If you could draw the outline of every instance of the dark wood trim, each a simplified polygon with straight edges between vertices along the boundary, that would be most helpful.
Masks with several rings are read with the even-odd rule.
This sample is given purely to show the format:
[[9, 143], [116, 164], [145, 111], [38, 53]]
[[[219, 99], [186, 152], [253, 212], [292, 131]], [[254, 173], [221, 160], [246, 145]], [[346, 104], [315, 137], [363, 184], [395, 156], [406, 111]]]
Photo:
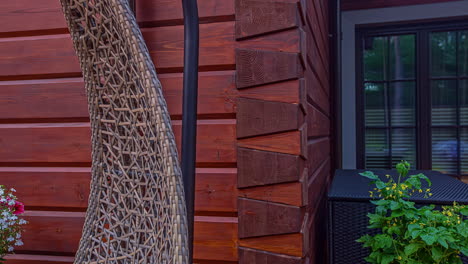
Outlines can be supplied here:
[[411, 5], [427, 4], [434, 3], [439, 3], [457, 1], [461, 0], [341, 0], [341, 10], [346, 11], [364, 9], [383, 8], [387, 7], [391, 7]]
[[[386, 36], [408, 34], [414, 34], [416, 38], [416, 104], [416, 115], [417, 119], [416, 128], [416, 165], [418, 169], [432, 169], [432, 156], [431, 95], [429, 66], [431, 65], [429, 36], [430, 32], [460, 30], [468, 28], [467, 16], [463, 17], [449, 18], [418, 21], [411, 21], [387, 24], [380, 24], [360, 25], [356, 30], [356, 130], [357, 136], [356, 141], [357, 169], [365, 169], [365, 142], [364, 107], [365, 101], [362, 87], [363, 81], [362, 49], [361, 42], [364, 37], [379, 36]], [[461, 79], [458, 75], [455, 79]]]

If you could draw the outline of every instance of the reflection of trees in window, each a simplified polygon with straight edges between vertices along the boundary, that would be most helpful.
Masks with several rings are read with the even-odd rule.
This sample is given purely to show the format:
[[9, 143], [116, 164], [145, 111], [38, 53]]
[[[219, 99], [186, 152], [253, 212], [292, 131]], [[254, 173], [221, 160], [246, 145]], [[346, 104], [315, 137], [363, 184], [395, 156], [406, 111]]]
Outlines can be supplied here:
[[[362, 68], [357, 78], [362, 85], [361, 98], [363, 104], [360, 117], [362, 131], [359, 135], [361, 147], [358, 167], [377, 168], [390, 168], [401, 159], [405, 159], [426, 169], [431, 168], [459, 175], [468, 175], [468, 23], [465, 21], [455, 26], [444, 24], [413, 25], [403, 26], [400, 30], [393, 27], [382, 27], [378, 29], [362, 29], [358, 33], [362, 42], [359, 64]], [[421, 151], [416, 154], [416, 149]]]

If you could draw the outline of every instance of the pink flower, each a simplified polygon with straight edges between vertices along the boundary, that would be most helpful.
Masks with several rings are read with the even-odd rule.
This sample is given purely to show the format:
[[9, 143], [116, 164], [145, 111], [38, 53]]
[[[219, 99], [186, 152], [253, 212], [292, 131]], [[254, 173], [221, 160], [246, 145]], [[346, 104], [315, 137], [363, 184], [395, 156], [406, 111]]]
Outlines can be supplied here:
[[24, 204], [20, 202], [16, 201], [14, 206], [15, 212], [14, 210], [13, 214], [18, 215], [19, 215], [25, 212], [24, 208]]

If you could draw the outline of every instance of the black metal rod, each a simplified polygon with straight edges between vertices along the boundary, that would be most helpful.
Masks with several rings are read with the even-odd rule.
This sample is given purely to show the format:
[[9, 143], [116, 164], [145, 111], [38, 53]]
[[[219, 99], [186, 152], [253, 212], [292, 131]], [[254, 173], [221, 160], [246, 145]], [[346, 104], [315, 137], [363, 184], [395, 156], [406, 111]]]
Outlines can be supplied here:
[[194, 218], [195, 182], [196, 143], [197, 121], [197, 105], [198, 83], [199, 44], [199, 24], [197, 0], [182, 0], [184, 23], [184, 68], [183, 91], [182, 139], [182, 157], [181, 166], [184, 184], [184, 188], [186, 204], [188, 225], [189, 259], [189, 263], [193, 264], [193, 240]]

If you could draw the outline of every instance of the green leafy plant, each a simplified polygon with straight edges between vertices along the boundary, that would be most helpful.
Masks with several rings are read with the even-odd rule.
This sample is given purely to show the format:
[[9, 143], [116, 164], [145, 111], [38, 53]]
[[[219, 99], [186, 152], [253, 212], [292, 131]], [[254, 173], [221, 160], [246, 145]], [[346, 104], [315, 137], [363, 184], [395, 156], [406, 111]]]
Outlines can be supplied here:
[[423, 193], [425, 198], [433, 195], [430, 191], [431, 182], [424, 174], [408, 175], [411, 165], [407, 162], [403, 161], [396, 166], [399, 176], [397, 181], [386, 174], [387, 182], [383, 181], [372, 172], [368, 171], [360, 174], [370, 179], [375, 186], [374, 190], [370, 192], [371, 202], [376, 205], [375, 212], [368, 214], [370, 229], [380, 229], [381, 233], [372, 236], [367, 234], [356, 241], [362, 243], [364, 247], [368, 247], [371, 251], [370, 255], [364, 259], [368, 262], [376, 264], [427, 264], [431, 263], [446, 264], [461, 264], [460, 254], [468, 255], [468, 207], [455, 203], [451, 206], [443, 206], [441, 210], [437, 210], [434, 205], [420, 207], [416, 207], [414, 202], [408, 200], [415, 192]]

